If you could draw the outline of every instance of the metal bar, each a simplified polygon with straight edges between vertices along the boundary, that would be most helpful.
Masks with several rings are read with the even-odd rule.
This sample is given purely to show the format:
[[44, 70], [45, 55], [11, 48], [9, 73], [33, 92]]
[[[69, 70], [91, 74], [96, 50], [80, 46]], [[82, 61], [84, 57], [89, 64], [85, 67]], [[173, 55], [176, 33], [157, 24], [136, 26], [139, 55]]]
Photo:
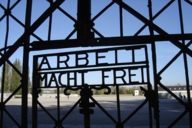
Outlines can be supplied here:
[[174, 125], [179, 122], [179, 120], [183, 118], [187, 113], [186, 109], [182, 114], [177, 117], [176, 120], [175, 120], [167, 127], [169, 128], [173, 128]]
[[[52, 17], [53, 17], [51, 13], [49, 17], [48, 31], [48, 41], [52, 40], [51, 39], [52, 27]], [[53, 0], [49, 0], [50, 4], [50, 8], [53, 3]]]
[[2, 73], [1, 87], [1, 95], [0, 93], [1, 97], [1, 103], [0, 104], [1, 106], [0, 113], [1, 111], [0, 116], [0, 127], [3, 128], [4, 124], [3, 119], [4, 121], [3, 117], [4, 119], [4, 92], [5, 78], [5, 73], [6, 67], [4, 63]]
[[119, 87], [120, 86], [116, 85], [116, 98], [117, 110], [117, 114], [118, 124], [121, 124], [121, 113], [120, 102], [120, 98], [119, 94], [120, 96], [119, 91]]
[[[76, 25], [77, 33], [77, 39], [85, 40], [84, 41], [84, 43], [87, 44], [88, 39], [90, 39], [94, 37], [93, 33], [91, 31], [92, 26], [93, 28], [93, 24], [91, 20], [91, 0], [78, 0], [78, 6], [77, 21]], [[84, 128], [90, 128], [90, 117], [91, 113], [90, 104], [89, 100], [91, 91], [88, 85], [86, 85], [82, 87], [80, 94], [81, 98], [80, 107], [82, 107], [82, 109], [80, 109], [80, 113], [82, 113], [84, 117]]]
[[21, 85], [19, 85], [14, 91], [13, 93], [12, 91], [12, 93], [4, 102], [5, 105], [17, 92], [21, 89]]
[[[70, 14], [60, 7], [56, 8], [60, 11], [66, 16], [73, 21], [76, 22], [76, 19], [70, 15]], [[53, 3], [53, 0], [46, 0], [50, 3]]]
[[19, 4], [21, 1], [22, 0], [17, 0], [10, 8], [11, 11], [14, 7], [15, 9], [15, 6]]
[[180, 103], [185, 106], [186, 106], [186, 103], [176, 95], [162, 84], [163, 83], [159, 82], [160, 87], [164, 89], [165, 90], [170, 94]]
[[[118, 86], [130, 86], [137, 85], [140, 86], [149, 84], [146, 82], [144, 83], [130, 83], [122, 84], [118, 84]], [[92, 87], [103, 86], [103, 84], [92, 84], [94, 85], [89, 85]], [[112, 84], [105, 84], [105, 87], [114, 86], [113, 82]], [[77, 87], [82, 86], [82, 84], [80, 85], [70, 85], [70, 87]], [[54, 88], [56, 87], [40, 87], [41, 89]], [[66, 88], [66, 86], [60, 86], [60, 88]]]
[[[14, 123], [15, 124], [16, 124], [18, 128], [22, 128], [18, 122], [17, 123], [16, 119], [9, 113], [10, 112], [5, 109], [4, 110], [5, 112], [8, 116]], [[3, 127], [2, 126], [2, 128], [3, 128]]]
[[[99, 67], [101, 66], [89, 68], [84, 67], [86, 68], [76, 68], [72, 69], [74, 68], [69, 68], [69, 70], [65, 69], [66, 70], [62, 69], [64, 70], [60, 69], [56, 70], [53, 69], [51, 72], [48, 68], [47, 70], [45, 69], [40, 72], [39, 73], [39, 74], [54, 73], [70, 72], [87, 71], [98, 71], [108, 69], [124, 69], [139, 68], [145, 68], [148, 66], [144, 64], [142, 65], [136, 65], [126, 66], [126, 64], [124, 65], [113, 66], [109, 66], [101, 67], [103, 66]], [[134, 63], [132, 64], [136, 64], [138, 63]]]
[[[153, 128], [153, 116], [152, 118], [153, 114], [152, 105], [151, 101], [148, 101], [149, 107], [149, 127], [152, 128]], [[146, 70], [147, 70], [146, 74], [147, 72], [147, 83], [148, 81], [147, 87], [149, 92], [152, 92], [152, 86], [150, 80], [150, 74], [149, 65]], [[145, 49], [145, 54], [147, 63], [149, 63], [148, 52], [147, 46]]]
[[[161, 35], [169, 35], [169, 34], [157, 25], [153, 23], [142, 15], [135, 10], [125, 3], [118, 0], [114, 0], [114, 2], [118, 4], [118, 5], [123, 7], [126, 11], [130, 12], [131, 14], [139, 19], [144, 23], [151, 27], [153, 30], [157, 32]], [[188, 55], [192, 57], [192, 50], [191, 50], [183, 44], [182, 44], [178, 41], [174, 39], [172, 40], [170, 40], [170, 42], [179, 48], [184, 52], [188, 54]]]
[[[116, 97], [117, 111], [117, 116], [118, 122], [117, 126], [116, 127], [118, 128], [119, 126], [118, 125], [121, 125], [122, 127], [121, 120], [121, 113], [120, 100], [119, 87], [116, 82], [116, 80], [114, 84], [116, 87]], [[115, 61], [117, 64], [118, 60], [118, 56], [117, 58], [118, 54], [116, 49], [115, 51]], [[116, 74], [115, 69], [113, 73], [116, 77]]]
[[37, 103], [48, 116], [55, 122], [56, 125], [57, 120], [53, 117], [47, 109], [37, 100]]
[[51, 7], [50, 7], [35, 21], [31, 26], [27, 32], [25, 32], [12, 46], [14, 47], [10, 47], [10, 48], [0, 59], [0, 66], [15, 52], [18, 48], [19, 47], [26, 44], [24, 42], [26, 36], [28, 36], [32, 33], [47, 19], [49, 15], [53, 13], [57, 8], [57, 7], [61, 5], [65, 0], [58, 0], [54, 2]]
[[114, 4], [114, 2], [110, 2], [107, 6], [102, 9], [97, 15], [92, 18], [92, 23], [94, 21], [99, 17], [108, 9]]
[[57, 127], [61, 127], [62, 123], [61, 124], [61, 119], [60, 116], [61, 118], [60, 111], [61, 113], [60, 108], [60, 89], [57, 84]]
[[97, 38], [87, 40], [88, 44], [85, 44], [84, 40], [79, 39], [63, 40], [62, 40], [42, 41], [35, 41], [31, 43], [31, 50], [40, 50], [55, 49], [68, 48], [72, 47], [76, 47], [101, 46], [111, 46], [128, 45], [147, 44], [151, 44], [151, 42], [158, 41], [162, 41], [179, 40], [183, 40], [181, 39], [188, 40], [192, 40], [192, 34], [182, 34], [184, 35], [178, 34], [172, 34], [168, 35], [157, 35], [151, 36], [147, 35], [143, 36], [134, 36], [116, 37]]
[[[171, 59], [170, 60], [159, 72], [158, 74], [159, 76], [172, 64], [183, 52], [181, 50]], [[188, 42], [186, 46], [188, 47], [192, 44], [192, 40], [189, 42]]]
[[[187, 92], [188, 103], [190, 107], [192, 104], [190, 90], [190, 84], [189, 73], [189, 69], [187, 55], [186, 53], [183, 53], [184, 67], [185, 71], [184, 69], [185, 73], [185, 77]], [[181, 0], [178, 0], [179, 15], [180, 19], [180, 24], [181, 34], [182, 34], [186, 33], [184, 31], [183, 15], [182, 6]], [[191, 128], [192, 126], [192, 111], [190, 108], [189, 110], [189, 124]], [[185, 40], [182, 40], [182, 43], [185, 44]]]
[[[3, 107], [5, 107], [4, 98], [5, 81], [5, 76], [6, 66], [6, 62], [3, 62], [5, 63], [1, 63], [3, 64], [2, 77], [2, 81], [1, 86], [2, 84], [1, 91], [1, 102], [2, 106], [0, 118], [0, 127], [4, 128], [2, 127], [4, 127], [4, 121], [3, 123], [4, 118], [3, 120], [4, 116], [4, 112], [5, 108]], [[6, 49], [8, 44], [9, 32], [9, 22], [10, 24], [9, 16], [6, 16], [6, 27], [5, 40], [4, 45], [5, 51], [4, 49], [4, 54], [6, 53]], [[7, 9], [11, 8], [10, 7], [10, 0], [8, 0], [7, 3]]]
[[[23, 27], [25, 28], [25, 25], [14, 16], [15, 15], [10, 14], [10, 18], [11, 17], [19, 24]], [[35, 34], [33, 33], [30, 34], [38, 40], [41, 41], [44, 41], [42, 39]]]
[[189, 0], [185, 0], [185, 2], [186, 2], [191, 5], [192, 5], [192, 2]]
[[0, 115], [0, 127], [3, 128], [3, 121], [4, 113], [3, 115], [4, 111], [4, 102], [3, 104], [4, 96], [4, 84], [5, 74], [4, 76], [5, 72], [5, 64], [3, 67], [2, 75], [1, 88], [1, 104], [0, 102], [1, 107], [0, 112], [1, 112]]
[[92, 97], [89, 98], [103, 111], [101, 112], [104, 112], [116, 125], [117, 123], [117, 122], [105, 109]]
[[4, 14], [1, 18], [0, 16], [0, 21], [2, 21], [6, 15]]
[[[120, 31], [120, 37], [123, 37], [124, 33], [123, 35], [123, 9], [120, 4], [119, 9], [119, 15], [120, 27], [119, 25]], [[119, 0], [121, 1], [123, 0]]]
[[[23, 40], [25, 44], [23, 48], [23, 59], [22, 76], [21, 80], [22, 94], [22, 112], [21, 110], [22, 115], [21, 122], [21, 126], [24, 128], [28, 128], [28, 86], [29, 70], [29, 47], [30, 39], [30, 35], [26, 35], [24, 40]], [[32, 9], [32, 0], [27, 0], [26, 4], [26, 8], [25, 25], [25, 33], [30, 30], [31, 21]]]
[[3, 10], [7, 10], [6, 9], [1, 3], [0, 6]]
[[91, 15], [91, 0], [79, 0], [78, 3], [78, 7], [77, 22], [76, 26], [77, 32], [77, 39], [81, 39], [85, 41], [84, 42], [85, 44], [87, 40], [92, 38], [92, 34], [91, 29], [93, 25], [92, 26]]
[[37, 88], [39, 84], [39, 77], [37, 76], [38, 74], [37, 75], [38, 62], [37, 57], [33, 57], [33, 71], [32, 82], [33, 80], [32, 85], [32, 128], [37, 128], [38, 112], [37, 114], [38, 110], [37, 112], [38, 109], [37, 104], [38, 92]]
[[103, 38], [105, 37], [98, 31], [93, 27], [91, 28], [93, 31], [94, 32], [100, 37]]
[[[12, 46], [10, 45], [5, 48], [4, 47], [0, 49], [0, 52], [5, 51], [3, 50], [7, 50]], [[2, 54], [3, 53], [1, 53], [1, 54]]]
[[76, 31], [76, 29], [72, 29], [74, 30], [70, 32], [72, 33], [68, 33], [70, 34], [66, 37], [66, 40], [69, 40], [73, 35]]
[[58, 7], [58, 11], [59, 10], [70, 19], [74, 22], [76, 22], [76, 19], [73, 17], [68, 13], [60, 7]]
[[[149, 107], [149, 127], [152, 128], [153, 128], [153, 110], [151, 101], [148, 102], [149, 106], [148, 109]], [[151, 93], [152, 91], [151, 83], [148, 83], [148, 89]], [[149, 72], [149, 71], [150, 70], [146, 71]], [[147, 72], [147, 74], [148, 74], [148, 73]]]
[[[22, 74], [12, 63], [8, 60], [7, 59], [7, 63], [17, 72], [20, 77]], [[0, 53], [1, 56], [4, 54]]]
[[70, 113], [74, 110], [76, 106], [80, 103], [81, 99], [79, 99], [70, 109], [63, 117], [62, 119], [61, 117], [61, 123], [67, 118]]
[[[161, 9], [155, 14], [154, 15], [152, 18], [152, 20], [154, 20], [162, 13], [176, 0], [172, 0], [170, 1]], [[134, 36], [138, 36], [145, 28], [147, 26], [145, 23], [134, 35]]]
[[147, 102], [149, 100], [145, 99], [132, 113], [126, 118], [121, 122], [124, 124], [136, 114]]
[[[158, 116], [160, 116], [159, 111], [159, 104], [158, 89], [158, 83], [159, 79], [158, 81], [157, 66], [156, 50], [156, 46], [155, 42], [152, 42], [151, 46], [152, 56], [153, 73], [154, 86], [155, 96], [155, 101], [156, 99], [154, 109], [154, 114], [156, 126], [156, 128], [159, 128], [160, 126], [160, 120], [159, 122], [160, 117]], [[153, 18], [152, 4], [152, 0], [148, 0], [148, 6], [149, 10], [148, 8], [149, 14], [149, 20], [152, 24], [153, 23], [152, 16]], [[149, 31], [151, 36], [152, 35], [153, 37], [154, 33], [154, 32], [152, 28], [150, 27], [152, 26], [149, 26]]]
[[83, 86], [80, 93], [81, 98], [80, 107], [81, 105], [80, 113], [83, 114], [84, 118], [84, 128], [89, 128], [91, 127], [90, 123], [91, 125], [91, 119], [90, 121], [91, 114], [90, 105], [89, 107], [90, 103], [89, 101], [90, 95], [91, 94], [89, 94], [91, 90], [90, 89], [88, 85], [84, 85], [86, 86]]
[[[61, 56], [65, 54], [83, 54], [91, 52], [101, 52], [102, 49], [102, 52], [106, 52], [112, 50], [120, 50], [118, 49], [125, 50], [130, 50], [130, 51], [134, 49], [136, 50], [136, 49], [138, 50], [142, 48], [146, 48], [146, 45], [136, 45], [134, 46], [124, 46], [114, 47], [104, 48], [96, 49], [82, 50], [77, 50], [79, 51], [75, 50], [67, 52], [55, 53], [50, 54], [52, 53], [48, 54], [36, 55], [34, 55], [38, 57], [49, 56]], [[142, 61], [140, 62], [144, 62], [146, 61]]]

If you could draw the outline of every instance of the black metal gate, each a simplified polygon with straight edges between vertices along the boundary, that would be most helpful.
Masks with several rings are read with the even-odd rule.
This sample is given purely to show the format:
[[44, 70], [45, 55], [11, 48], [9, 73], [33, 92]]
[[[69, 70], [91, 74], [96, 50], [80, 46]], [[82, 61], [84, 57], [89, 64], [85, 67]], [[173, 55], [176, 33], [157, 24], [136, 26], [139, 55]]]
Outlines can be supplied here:
[[[161, 101], [159, 96], [160, 88], [169, 94], [182, 105], [183, 111], [177, 115], [173, 121], [169, 122], [165, 127], [174, 127], [182, 119], [187, 115], [188, 127], [192, 127], [191, 77], [191, 58], [192, 54], [191, 47], [192, 38], [191, 19], [192, 4], [191, 0], [173, 0], [161, 1], [163, 4], [155, 0], [146, 0], [134, 2], [123, 0], [104, 0], [100, 3], [96, 0], [41, 0], [43, 1], [23, 0], [6, 0], [0, 2], [0, 22], [1, 28], [0, 41], [1, 45], [0, 54], [0, 64], [2, 73], [1, 78], [0, 127], [4, 128], [7, 127], [5, 121], [8, 117], [12, 121], [15, 126], [25, 128], [29, 127], [29, 115], [30, 105], [28, 104], [29, 98], [28, 96], [29, 90], [28, 84], [29, 80], [29, 69], [33, 69], [32, 114], [32, 126], [35, 128], [38, 126], [38, 105], [54, 122], [54, 127], [64, 127], [63, 122], [78, 104], [84, 119], [83, 127], [87, 128], [91, 127], [91, 121], [90, 116], [93, 114], [95, 105], [112, 121], [114, 126], [118, 128], [125, 128], [125, 123], [129, 121], [144, 105], [148, 103], [148, 109], [149, 127], [162, 127], [161, 116], [162, 111], [161, 106]], [[129, 115], [122, 119], [120, 106], [119, 91], [119, 86], [140, 85], [145, 83], [148, 88], [139, 88], [144, 92], [145, 100]], [[107, 94], [109, 94], [112, 86], [116, 87], [117, 118], [114, 118], [93, 96], [92, 91], [105, 89]], [[184, 99], [177, 95], [164, 84], [164, 79], [172, 78], [163, 75], [176, 63], [179, 58], [182, 59], [179, 68], [182, 72], [176, 75], [176, 68], [172, 72], [173, 76], [176, 82], [179, 77], [183, 77], [186, 95]], [[56, 88], [57, 100], [57, 116], [53, 117], [49, 111], [38, 101], [38, 95], [43, 88], [50, 88]], [[61, 115], [60, 98], [60, 90], [64, 90], [64, 95], [69, 95], [68, 90], [80, 90], [80, 97], [65, 115]], [[20, 84], [6, 97], [6, 89], [7, 85], [6, 81], [7, 64], [17, 73], [20, 78]], [[20, 116], [18, 118], [11, 112], [9, 102], [21, 90]], [[171, 57], [165, 61], [163, 59], [164, 64], [160, 64], [162, 55], [158, 50], [164, 50], [158, 44], [171, 44], [170, 51], [175, 51]], [[97, 71], [101, 73], [100, 83], [92, 84], [85, 82], [86, 79], [85, 74], [93, 71]], [[106, 57], [99, 54], [101, 52], [110, 52], [114, 53], [114, 63], [101, 62], [100, 60]], [[130, 51], [131, 61], [129, 62], [125, 61], [119, 62], [117, 58], [125, 56], [118, 54], [118, 50]], [[140, 70], [141, 81], [132, 80], [132, 75], [131, 70]], [[20, 69], [13, 64], [13, 58], [21, 58], [17, 55], [22, 56], [22, 68]], [[144, 60], [137, 61], [135, 51], [139, 49], [143, 49]], [[47, 56], [56, 57], [57, 67], [52, 67]], [[113, 78], [111, 83], [106, 81], [109, 76], [104, 73], [110, 71], [112, 72]], [[93, 64], [88, 58], [90, 52], [95, 55], [96, 60]], [[67, 62], [73, 54], [75, 58], [74, 65], [70, 66]], [[53, 50], [54, 54], [45, 54], [37, 53], [45, 50]], [[65, 49], [70, 50], [70, 48], [83, 48], [84, 50], [64, 52]], [[124, 79], [125, 73], [128, 73], [129, 83]], [[64, 84], [61, 77], [69, 77]], [[80, 85], [76, 79], [80, 75], [81, 81]], [[58, 66], [58, 63], [63, 63], [65, 67]], [[173, 16], [177, 19], [168, 19]], [[56, 83], [53, 87], [50, 82]], [[62, 49], [63, 51], [58, 51], [54, 49]], [[62, 23], [62, 17], [66, 18]], [[44, 86], [40, 82], [44, 80]], [[65, 56], [63, 61], [60, 57]], [[62, 29], [63, 24], [67, 25]], [[131, 23], [126, 28], [127, 23]], [[42, 67], [46, 64], [47, 68]], [[31, 61], [32, 56], [34, 62]], [[170, 55], [167, 52], [166, 56]]]
[[[52, 54], [39, 55], [34, 57], [33, 88], [33, 119], [33, 127], [38, 127], [38, 105], [44, 111], [45, 111], [50, 118], [54, 121], [55, 127], [64, 127], [63, 122], [75, 108], [78, 104], [80, 113], [84, 115], [84, 127], [91, 127], [91, 115], [94, 114], [94, 109], [95, 105], [100, 108], [103, 113], [113, 122], [115, 126], [119, 128], [124, 126], [127, 121], [148, 102], [149, 104], [149, 115], [146, 115], [146, 119], [148, 116], [150, 125], [152, 128], [152, 108], [156, 107], [150, 102], [150, 97], [154, 97], [153, 94], [151, 84], [149, 80], [149, 65], [147, 48], [144, 44], [139, 46], [131, 46], [100, 49], [93, 50], [89, 50]], [[146, 85], [147, 88], [140, 87], [144, 91], [146, 98], [132, 113], [123, 119], [121, 115], [120, 98], [119, 90], [120, 86], [129, 86], [132, 85]], [[106, 90], [103, 94], [110, 94], [111, 89], [114, 85], [116, 89], [117, 118], [115, 118], [98, 102], [94, 99], [93, 94], [93, 90]], [[56, 100], [57, 104], [57, 114], [56, 118], [50, 113], [38, 99], [40, 93], [44, 93], [40, 90], [47, 88], [56, 88], [57, 96]], [[67, 90], [73, 90], [77, 91], [80, 90], [80, 98], [75, 102], [73, 107], [63, 115], [61, 113], [60, 96], [61, 94], [59, 89], [64, 88], [63, 94], [67, 95], [71, 95]], [[125, 50], [131, 54], [132, 59], [128, 60], [120, 61], [118, 58], [121, 50]], [[100, 54], [107, 52], [114, 52], [114, 61], [111, 62], [108, 58], [108, 64], [100, 61], [106, 57]], [[139, 81], [135, 81], [131, 78], [137, 74], [131, 73], [137, 69], [140, 73], [141, 77]], [[138, 50], [143, 51], [143, 58], [139, 60], [135, 60], [135, 52]], [[96, 77], [96, 81], [94, 83], [86, 82], [86, 79], [91, 79], [90, 72], [95, 73], [92, 77]], [[90, 62], [93, 58], [93, 56], [88, 58], [91, 53], [95, 53], [95, 58], [99, 58], [94, 62]], [[112, 77], [105, 74], [110, 72], [113, 76], [108, 82], [106, 78]], [[74, 61], [75, 60], [75, 65], [69, 63], [70, 59]], [[123, 56], [130, 56], [130, 54], [125, 54], [124, 52]], [[53, 65], [54, 60], [56, 61], [56, 66]], [[86, 61], [83, 65], [80, 61]], [[75, 59], [74, 59], [71, 55], [75, 55]], [[83, 58], [82, 55], [86, 55]]]

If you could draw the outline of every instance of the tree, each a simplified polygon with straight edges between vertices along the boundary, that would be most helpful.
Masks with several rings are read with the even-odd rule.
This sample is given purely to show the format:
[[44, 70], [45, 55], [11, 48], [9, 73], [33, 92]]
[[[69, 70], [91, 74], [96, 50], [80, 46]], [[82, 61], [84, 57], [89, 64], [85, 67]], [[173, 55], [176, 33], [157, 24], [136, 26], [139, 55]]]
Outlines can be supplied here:
[[[11, 75], [11, 83], [10, 90], [11, 92], [15, 91], [15, 89], [19, 86], [21, 82], [20, 83], [21, 79], [21, 78], [19, 74], [12, 68]], [[13, 64], [20, 72], [21, 70], [21, 63], [19, 59], [16, 59]], [[20, 95], [21, 91], [21, 89], [19, 92]]]
[[5, 68], [4, 81], [4, 90], [5, 92], [9, 92], [10, 91], [11, 77], [11, 68], [9, 64], [5, 63]]
[[[28, 74], [28, 89], [30, 89], [28, 90], [30, 94], [31, 93], [32, 94], [32, 81], [31, 82], [30, 75], [29, 74], [30, 74], [30, 70], [29, 70], [29, 74]], [[30, 69], [30, 68], [29, 68]]]
[[11, 69], [10, 65], [6, 63], [5, 66], [5, 85], [4, 83], [5, 88], [5, 92], [8, 92], [10, 89], [11, 81], [10, 83], [11, 75]]

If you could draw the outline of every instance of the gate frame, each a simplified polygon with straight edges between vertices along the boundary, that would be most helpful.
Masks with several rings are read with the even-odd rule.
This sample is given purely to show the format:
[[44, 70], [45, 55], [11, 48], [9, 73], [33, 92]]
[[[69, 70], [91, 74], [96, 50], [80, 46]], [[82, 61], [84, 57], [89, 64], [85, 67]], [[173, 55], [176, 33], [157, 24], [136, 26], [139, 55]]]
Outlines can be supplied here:
[[[125, 84], [115, 85], [89, 85], [82, 83], [84, 85], [78, 86], [74, 85], [74, 87], [72, 86], [68, 86], [62, 87], [64, 86], [48, 87], [40, 87], [40, 77], [41, 73], [38, 73], [40, 69], [39, 70], [38, 63], [38, 58], [45, 57], [53, 56], [57, 56], [57, 57], [64, 54], [74, 54], [90, 52], [94, 52], [96, 53], [103, 50], [120, 50], [125, 47], [120, 47], [96, 49], [86, 50], [75, 52], [76, 51], [72, 52], [57, 53], [38, 55], [34, 55], [33, 58], [33, 81], [32, 102], [32, 124], [33, 128], [37, 128], [38, 124], [37, 122], [38, 118], [38, 105], [42, 108], [45, 113], [55, 122], [55, 126], [53, 127], [64, 127], [62, 124], [63, 122], [67, 117], [74, 109], [78, 104], [80, 108], [79, 112], [84, 115], [84, 126], [85, 128], [89, 128], [91, 127], [91, 123], [90, 116], [94, 113], [94, 109], [91, 109], [97, 105], [100, 109], [116, 126], [116, 128], [123, 128], [125, 124], [135, 114], [148, 102], [149, 106], [148, 105], [149, 113], [149, 126], [152, 128], [153, 126], [153, 120], [152, 115], [153, 109], [157, 106], [154, 106], [154, 92], [152, 91], [152, 87], [150, 81], [149, 68], [149, 64], [147, 46], [145, 45], [139, 45], [137, 46], [125, 46], [128, 48], [124, 48], [132, 51], [132, 57], [135, 58], [135, 54], [133, 54], [135, 50], [139, 49], [144, 48], [145, 55], [145, 59], [145, 63], [142, 67], [146, 69], [147, 70], [142, 73], [142, 78], [146, 77], [146, 82], [144, 81], [140, 82], [142, 83], [137, 83], [131, 82], [130, 85], [147, 85], [147, 89], [141, 87], [141, 89], [145, 94], [146, 99], [130, 114], [124, 119], [122, 119], [121, 115], [120, 100], [119, 87]], [[116, 87], [116, 92], [117, 112], [117, 120], [103, 107], [93, 98], [93, 94], [92, 90], [101, 90], [103, 89], [108, 90], [103, 93], [106, 94], [110, 94], [111, 90], [109, 86], [112, 86]], [[56, 88], [57, 92], [57, 119], [54, 118], [42, 104], [38, 101], [39, 93], [42, 93], [41, 88]], [[67, 90], [73, 90], [75, 91], [80, 90], [80, 99], [76, 101], [76, 102], [72, 108], [62, 117], [60, 111], [60, 88], [64, 88], [64, 94], [66, 95], [70, 95]], [[127, 68], [129, 69], [134, 68], [142, 68], [140, 67], [139, 62], [135, 62], [135, 60], [132, 60], [133, 62], [129, 64], [137, 65], [133, 67], [128, 66]], [[83, 75], [82, 77], [82, 81], [87, 78]], [[97, 65], [92, 66], [97, 68]], [[88, 71], [92, 71], [90, 68], [89, 70], [85, 70]], [[123, 67], [119, 69], [124, 69], [124, 67]], [[115, 67], [114, 70], [118, 70]], [[91, 100], [92, 102], [89, 101]]]
[[[135, 44], [136, 40], [138, 44], [152, 44], [154, 73], [155, 96], [157, 108], [155, 116], [157, 114], [156, 121], [157, 127], [159, 127], [159, 117], [158, 112], [159, 108], [158, 97], [158, 91], [157, 84], [173, 96], [180, 103], [185, 107], [185, 111], [172, 123], [171, 123], [169, 127], [173, 126], [187, 113], [189, 114], [189, 118], [190, 126], [192, 126], [192, 103], [190, 93], [189, 74], [188, 63], [187, 65], [188, 60], [186, 56], [188, 55], [192, 58], [192, 52], [189, 47], [192, 41], [186, 42], [186, 40], [192, 40], [192, 34], [187, 34], [184, 32], [183, 15], [181, 3], [181, 0], [178, 0], [178, 6], [180, 18], [180, 22], [181, 34], [169, 34], [164, 31], [159, 27], [152, 22], [157, 17], [168, 7], [177, 0], [170, 0], [166, 6], [161, 9], [157, 14], [153, 15], [152, 10], [152, 0], [148, 0], [149, 10], [150, 19], [149, 20], [140, 14], [135, 10], [121, 0], [112, 0], [112, 2], [117, 4], [120, 8], [120, 12], [124, 9], [132, 14], [146, 24], [143, 26], [149, 26], [150, 30], [150, 36], [138, 36], [139, 31], [132, 37], [123, 37], [122, 18], [122, 13], [120, 13], [120, 34], [121, 33], [120, 37], [114, 38], [113, 37], [107, 38], [103, 38], [104, 36], [96, 31], [95, 31], [101, 38], [97, 39], [93, 37], [93, 33], [90, 31], [92, 25], [89, 21], [94, 21], [90, 19], [90, 14], [86, 13], [90, 11], [90, 1], [87, 0], [86, 8], [83, 4], [79, 4], [79, 11], [88, 14], [84, 17], [78, 14], [78, 20], [84, 22], [77, 24], [76, 28], [78, 33], [78, 37], [84, 39], [70, 40], [52, 41], [48, 41], [49, 43], [45, 45], [40, 42], [34, 42], [30, 43], [29, 37], [32, 35], [39, 39], [38, 37], [32, 33], [59, 7], [65, 0], [58, 0], [55, 2], [51, 3], [51, 5], [38, 19], [34, 24], [30, 25], [31, 17], [32, 0], [27, 0], [25, 25], [23, 25], [25, 31], [23, 35], [11, 46], [7, 46], [7, 42], [5, 39], [5, 46], [0, 51], [3, 51], [2, 57], [0, 59], [0, 66], [4, 65], [3, 66], [3, 70], [5, 71], [5, 64], [7, 61], [11, 66], [11, 62], [9, 60], [10, 56], [20, 47], [24, 47], [23, 60], [23, 72], [21, 73], [12, 65], [15, 70], [22, 76], [22, 82], [14, 92], [8, 98], [4, 100], [4, 79], [2, 79], [2, 89], [0, 107], [1, 108], [0, 123], [1, 127], [3, 127], [3, 112], [7, 113], [9, 116], [18, 127], [25, 127], [27, 128], [27, 114], [28, 116], [27, 107], [28, 107], [27, 102], [28, 100], [27, 93], [28, 92], [27, 87], [28, 79], [24, 73], [28, 73], [29, 53], [30, 51], [37, 50], [57, 48], [77, 47], [96, 46], [122, 45], [126, 44], [128, 45]], [[185, 74], [187, 91], [187, 103], [178, 97], [161, 83], [161, 74], [182, 54], [183, 54], [185, 70]], [[155, 45], [156, 41], [164, 41], [162, 40], [169, 41], [179, 48], [180, 50], [170, 62], [159, 72], [156, 71], [156, 56]], [[5, 108], [6, 104], [21, 87], [22, 89], [22, 117], [21, 126], [19, 124], [10, 114]], [[12, 8], [5, 9], [0, 3], [2, 9], [6, 12], [0, 20], [1, 21], [5, 16], [9, 17]], [[111, 4], [109, 4], [106, 8], [99, 13], [96, 18], [100, 16]], [[153, 35], [153, 31], [157, 31], [160, 35]], [[183, 0], [191, 5], [192, 5], [192, 2], [188, 0]], [[59, 44], [61, 41], [68, 44]], [[88, 27], [83, 25], [84, 23], [88, 24]], [[56, 43], [52, 48], [52, 43], [56, 42]], [[79, 44], [71, 44], [69, 43], [75, 42]], [[7, 32], [6, 37], [8, 34], [8, 30]]]

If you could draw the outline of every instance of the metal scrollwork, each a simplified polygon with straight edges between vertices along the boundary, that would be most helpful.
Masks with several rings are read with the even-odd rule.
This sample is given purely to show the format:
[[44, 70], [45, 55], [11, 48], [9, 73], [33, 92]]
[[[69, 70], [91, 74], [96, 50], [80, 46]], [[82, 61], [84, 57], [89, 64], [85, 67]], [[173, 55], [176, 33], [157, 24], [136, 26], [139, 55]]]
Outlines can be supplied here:
[[71, 92], [69, 91], [77, 91], [81, 89], [81, 87], [72, 87], [68, 86], [64, 88], [64, 95], [68, 95], [67, 96], [71, 95]]
[[104, 94], [108, 95], [109, 94], [111, 93], [111, 88], [108, 86], [94, 86], [92, 87], [91, 88], [91, 89], [100, 90], [104, 90]]

